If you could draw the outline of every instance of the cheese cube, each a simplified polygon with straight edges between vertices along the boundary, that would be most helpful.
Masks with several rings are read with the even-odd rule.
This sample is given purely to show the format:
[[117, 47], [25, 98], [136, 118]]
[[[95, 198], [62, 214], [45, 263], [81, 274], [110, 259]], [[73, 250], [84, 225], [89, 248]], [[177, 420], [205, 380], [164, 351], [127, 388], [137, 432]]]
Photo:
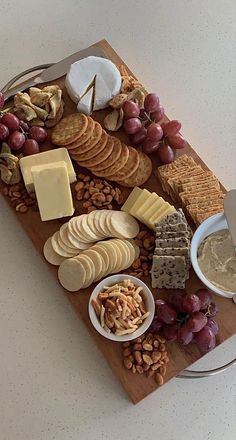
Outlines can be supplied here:
[[60, 161], [64, 161], [66, 164], [67, 170], [69, 177], [69, 182], [72, 183], [76, 180], [76, 176], [70, 157], [66, 148], [60, 148], [51, 150], [28, 156], [21, 158], [19, 162], [22, 174], [26, 188], [29, 193], [34, 191], [34, 185], [31, 170], [33, 166], [42, 165], [48, 164]]
[[32, 176], [41, 217], [42, 221], [45, 221], [73, 215], [74, 210], [66, 162], [60, 161], [56, 163], [33, 166], [31, 169]]
[[138, 187], [134, 187], [134, 188], [128, 197], [126, 201], [121, 208], [121, 210], [126, 212], [129, 213], [131, 208], [132, 208], [137, 199], [142, 192], [142, 189]]

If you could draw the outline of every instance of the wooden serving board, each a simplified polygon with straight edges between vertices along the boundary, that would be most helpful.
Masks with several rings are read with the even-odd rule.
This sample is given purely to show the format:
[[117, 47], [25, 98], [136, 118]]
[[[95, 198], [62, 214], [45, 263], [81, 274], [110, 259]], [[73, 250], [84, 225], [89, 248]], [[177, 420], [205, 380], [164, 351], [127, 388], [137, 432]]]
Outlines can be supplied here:
[[[88, 315], [88, 305], [89, 297], [95, 285], [93, 285], [77, 294], [70, 293], [63, 289], [58, 282], [60, 288], [65, 294], [85, 324], [113, 371], [120, 381], [133, 403], [137, 403], [157, 388], [158, 386], [153, 378], [148, 378], [144, 375], [134, 374], [123, 367], [121, 353], [122, 349], [121, 344], [107, 340], [98, 334], [91, 324]], [[27, 234], [41, 255], [44, 244], [47, 238], [55, 232], [61, 226], [61, 222], [57, 220], [46, 222], [41, 222], [39, 213], [30, 211], [25, 214], [16, 213], [19, 221]], [[170, 361], [168, 365], [165, 382], [174, 377], [202, 356], [195, 345], [190, 345], [186, 347], [181, 346], [176, 343], [168, 343], [168, 349]], [[236, 333], [236, 307], [233, 307], [231, 300], [215, 296], [214, 301], [219, 305], [219, 312], [217, 316], [217, 321], [219, 325], [219, 333], [217, 336], [217, 343], [220, 344], [228, 338]], [[151, 191], [154, 191], [168, 201], [173, 204], [172, 200], [164, 193], [158, 180], [154, 173], [158, 163], [153, 160], [153, 174], [144, 187]], [[113, 61], [116, 65], [125, 64], [123, 61], [108, 43], [105, 39], [93, 45], [102, 48], [106, 57]], [[65, 102], [65, 115], [76, 111], [76, 106], [69, 98], [64, 86], [64, 77], [50, 83], [57, 84], [63, 89], [63, 98]], [[193, 272], [191, 271], [190, 279], [187, 281], [186, 290], [190, 293], [201, 287], [201, 283]], [[178, 150], [178, 154], [187, 154], [192, 156], [194, 160], [207, 169], [207, 167], [192, 148], [189, 144], [184, 150]], [[102, 123], [107, 110], [93, 113], [93, 118]], [[166, 294], [165, 290], [152, 289], [153, 293], [155, 297], [165, 297]], [[49, 264], [45, 263], [51, 271], [57, 283], [57, 268]], [[129, 142], [124, 133], [114, 134], [127, 143]], [[143, 280], [150, 286], [150, 276]], [[123, 189], [126, 198], [131, 190]], [[0, 183], [0, 191], [3, 193], [4, 184]], [[49, 141], [45, 148], [46, 149], [52, 148]], [[9, 198], [6, 199], [9, 204]], [[81, 171], [88, 172], [81, 169]]]

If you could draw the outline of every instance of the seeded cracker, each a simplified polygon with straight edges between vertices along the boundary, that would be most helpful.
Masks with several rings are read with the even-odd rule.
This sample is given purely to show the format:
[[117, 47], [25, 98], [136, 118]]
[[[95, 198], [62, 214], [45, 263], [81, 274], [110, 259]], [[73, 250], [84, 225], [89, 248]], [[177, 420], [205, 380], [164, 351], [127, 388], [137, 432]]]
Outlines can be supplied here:
[[174, 288], [185, 289], [185, 281], [187, 273], [187, 270], [185, 258], [182, 256], [161, 256], [153, 255], [152, 280], [152, 287], [165, 288]]

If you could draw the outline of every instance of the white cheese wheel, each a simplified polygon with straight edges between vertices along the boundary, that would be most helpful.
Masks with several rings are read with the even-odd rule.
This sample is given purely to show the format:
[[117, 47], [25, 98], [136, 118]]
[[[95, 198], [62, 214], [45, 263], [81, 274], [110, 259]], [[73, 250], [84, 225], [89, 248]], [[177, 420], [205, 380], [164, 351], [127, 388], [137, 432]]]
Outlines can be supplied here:
[[[95, 97], [93, 110], [99, 110], [107, 107], [110, 100], [115, 96], [120, 93], [121, 83], [121, 76], [118, 69], [113, 62], [107, 59], [99, 57], [90, 56], [72, 64], [66, 77], [65, 84], [69, 95], [74, 102], [78, 104], [82, 96], [88, 91], [89, 87], [93, 82], [95, 77]], [[83, 102], [83, 107], [85, 107], [87, 113], [90, 111], [89, 104]]]

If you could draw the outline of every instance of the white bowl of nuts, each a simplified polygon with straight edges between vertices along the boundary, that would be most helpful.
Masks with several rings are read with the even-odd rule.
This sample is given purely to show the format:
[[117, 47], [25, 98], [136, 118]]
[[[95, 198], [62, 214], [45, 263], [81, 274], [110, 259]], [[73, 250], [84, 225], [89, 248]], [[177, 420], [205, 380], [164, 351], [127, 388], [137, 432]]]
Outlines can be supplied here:
[[88, 310], [90, 319], [94, 327], [100, 334], [108, 339], [120, 342], [130, 341], [142, 335], [148, 329], [152, 322], [154, 316], [155, 308], [154, 299], [152, 293], [145, 283], [135, 277], [124, 274], [116, 274], [102, 280], [94, 289], [90, 297]]

